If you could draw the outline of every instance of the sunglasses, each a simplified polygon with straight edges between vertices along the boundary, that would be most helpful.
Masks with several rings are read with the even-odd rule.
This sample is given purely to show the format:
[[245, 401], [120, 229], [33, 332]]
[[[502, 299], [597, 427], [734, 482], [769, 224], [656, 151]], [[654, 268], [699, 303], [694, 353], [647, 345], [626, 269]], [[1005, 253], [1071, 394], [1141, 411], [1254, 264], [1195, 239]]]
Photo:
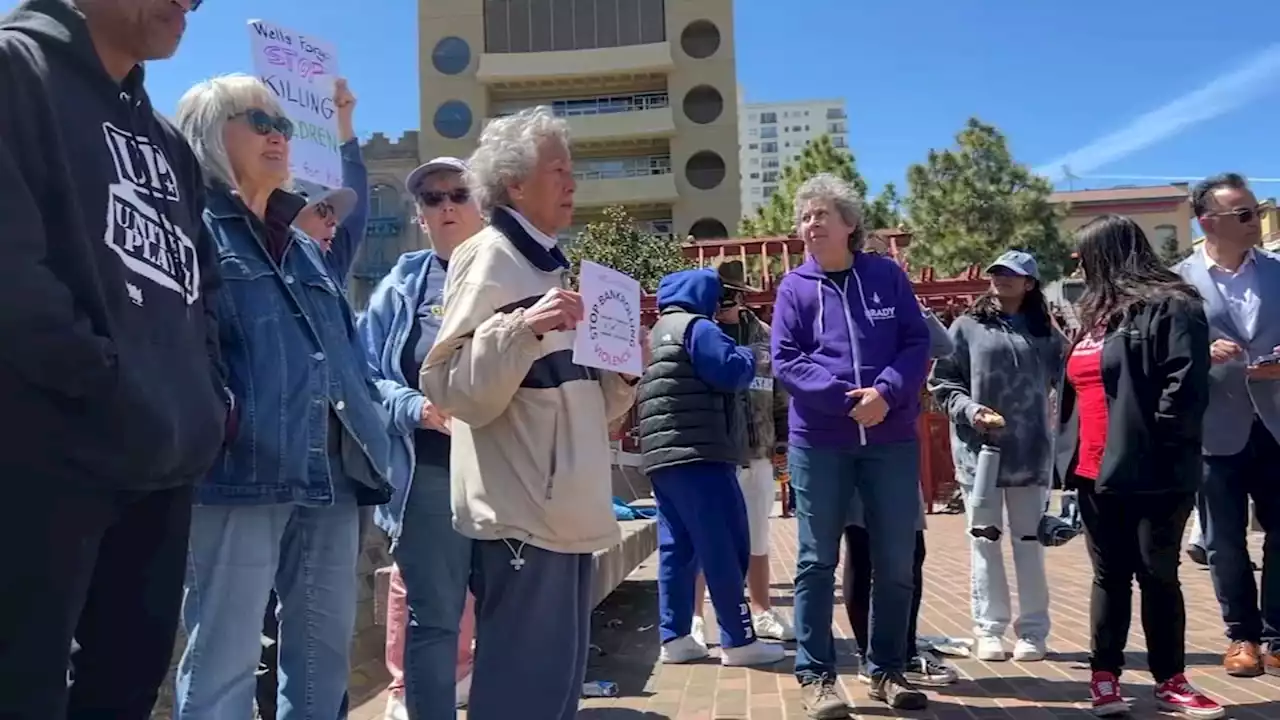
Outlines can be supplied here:
[[336, 216], [336, 212], [332, 205], [326, 202], [322, 202], [315, 205], [315, 210], [318, 217], [322, 220], [327, 220]]
[[203, 0], [191, 0], [190, 4], [190, 8], [189, 12], [194, 12], [199, 9], [202, 4]]
[[446, 199], [456, 205], [461, 205], [467, 203], [470, 198], [470, 191], [466, 188], [458, 188], [450, 191], [424, 191], [419, 193], [418, 198], [425, 207], [431, 208], [435, 208], [443, 204]]
[[294, 132], [294, 123], [284, 115], [274, 116], [261, 109], [254, 108], [231, 116], [231, 119], [243, 117], [255, 133], [266, 137], [273, 132], [278, 132], [282, 135], [286, 142], [292, 139]]
[[1260, 211], [1256, 208], [1238, 208], [1233, 210], [1221, 212], [1209, 213], [1206, 217], [1214, 217], [1235, 216], [1240, 223], [1245, 224], [1249, 223], [1260, 216]]

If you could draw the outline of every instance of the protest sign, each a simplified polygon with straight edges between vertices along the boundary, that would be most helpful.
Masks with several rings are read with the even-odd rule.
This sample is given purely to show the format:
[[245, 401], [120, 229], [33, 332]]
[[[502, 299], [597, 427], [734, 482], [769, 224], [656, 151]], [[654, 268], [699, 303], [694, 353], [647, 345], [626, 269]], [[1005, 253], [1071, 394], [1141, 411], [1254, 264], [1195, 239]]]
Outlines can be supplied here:
[[640, 307], [641, 288], [636, 280], [613, 269], [584, 260], [579, 271], [579, 291], [583, 300], [585, 316], [577, 328], [573, 356], [575, 364], [639, 376], [643, 372], [642, 363]]
[[248, 24], [254, 73], [271, 89], [295, 127], [290, 149], [290, 168], [294, 177], [329, 187], [339, 187], [342, 183], [340, 148], [333, 84], [339, 73], [335, 47], [323, 40], [287, 29], [264, 20], [250, 20]]

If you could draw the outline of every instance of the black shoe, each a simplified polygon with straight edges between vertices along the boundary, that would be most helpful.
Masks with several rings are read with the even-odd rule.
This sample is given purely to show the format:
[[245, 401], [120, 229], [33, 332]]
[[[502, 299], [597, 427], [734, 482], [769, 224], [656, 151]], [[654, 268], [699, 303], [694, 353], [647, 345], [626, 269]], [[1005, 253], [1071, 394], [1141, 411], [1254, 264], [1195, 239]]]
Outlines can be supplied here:
[[1196, 564], [1204, 566], [1208, 564], [1207, 555], [1205, 548], [1199, 545], [1191, 544], [1186, 547], [1186, 553], [1189, 559]]
[[926, 708], [928, 704], [927, 696], [906, 680], [902, 673], [897, 672], [879, 674], [873, 677], [868, 692], [870, 698], [886, 703], [890, 708], [908, 710], [917, 710]]

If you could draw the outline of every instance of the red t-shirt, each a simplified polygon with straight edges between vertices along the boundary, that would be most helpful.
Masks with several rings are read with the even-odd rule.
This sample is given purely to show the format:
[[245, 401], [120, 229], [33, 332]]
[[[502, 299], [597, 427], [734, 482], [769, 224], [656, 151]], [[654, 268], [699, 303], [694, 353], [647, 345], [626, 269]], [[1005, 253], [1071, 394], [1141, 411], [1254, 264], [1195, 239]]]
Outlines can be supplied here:
[[1075, 345], [1067, 362], [1067, 378], [1076, 392], [1077, 415], [1079, 422], [1077, 464], [1074, 471], [1077, 476], [1096, 481], [1100, 472], [1107, 436], [1108, 410], [1101, 369], [1103, 338], [1100, 334], [1091, 334], [1084, 337]]

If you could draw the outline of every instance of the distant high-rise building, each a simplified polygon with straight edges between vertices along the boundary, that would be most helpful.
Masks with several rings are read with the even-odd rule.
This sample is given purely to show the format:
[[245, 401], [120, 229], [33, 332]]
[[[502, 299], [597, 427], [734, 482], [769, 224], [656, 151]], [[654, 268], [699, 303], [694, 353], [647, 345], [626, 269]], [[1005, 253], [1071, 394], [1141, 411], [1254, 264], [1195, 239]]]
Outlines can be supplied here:
[[744, 103], [739, 110], [739, 138], [741, 178], [741, 206], [744, 216], [753, 215], [758, 207], [766, 203], [778, 186], [782, 168], [797, 159], [807, 142], [827, 133], [836, 147], [848, 147], [847, 113], [842, 99], [763, 103]]

